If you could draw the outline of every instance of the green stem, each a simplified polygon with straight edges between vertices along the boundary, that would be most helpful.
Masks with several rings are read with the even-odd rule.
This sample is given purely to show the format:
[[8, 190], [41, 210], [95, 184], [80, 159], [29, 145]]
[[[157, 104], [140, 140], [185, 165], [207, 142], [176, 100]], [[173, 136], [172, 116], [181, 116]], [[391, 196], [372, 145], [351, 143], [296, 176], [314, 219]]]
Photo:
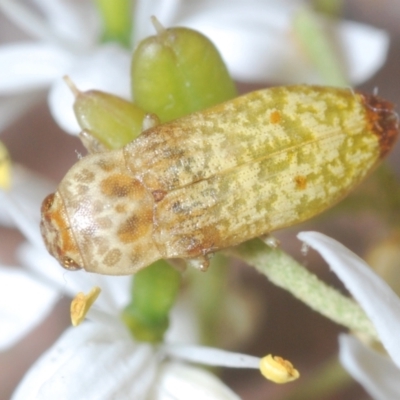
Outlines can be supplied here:
[[374, 339], [379, 339], [372, 324], [358, 304], [354, 301], [328, 285], [319, 279], [296, 261], [280, 249], [273, 249], [266, 245], [259, 239], [254, 239], [226, 251], [230, 254], [236, 256], [255, 268], [266, 276], [274, 284], [288, 291], [311, 308], [337, 323], [344, 326], [353, 331], [363, 333]]
[[173, 267], [163, 260], [159, 260], [136, 273], [133, 279], [133, 284], [131, 292], [131, 302], [123, 311], [122, 318], [125, 323], [136, 340], [151, 342], [161, 342], [169, 324], [169, 313], [174, 304], [179, 291], [181, 280], [181, 274]]
[[229, 258], [218, 252], [211, 260], [211, 264], [207, 272], [203, 274], [196, 270], [192, 269], [188, 269], [185, 273], [189, 275], [190, 289], [190, 293], [193, 298], [194, 305], [200, 322], [201, 343], [210, 346], [214, 346], [218, 344], [218, 334], [220, 323], [221, 315], [224, 309], [225, 302], [227, 298], [228, 284], [227, 279], [229, 267]]
[[314, 10], [318, 12], [326, 15], [332, 17], [338, 17], [342, 14], [343, 8], [343, 0], [312, 0], [312, 6]]
[[293, 27], [296, 39], [300, 41], [304, 50], [324, 81], [325, 85], [340, 86], [347, 86], [349, 85], [344, 75], [339, 58], [336, 53], [332, 42], [314, 13], [309, 8], [304, 8], [297, 13], [293, 23]]
[[125, 47], [130, 48], [131, 42], [132, 21], [133, 13], [133, 0], [94, 0], [96, 4], [103, 22], [103, 33], [102, 42], [116, 42]]

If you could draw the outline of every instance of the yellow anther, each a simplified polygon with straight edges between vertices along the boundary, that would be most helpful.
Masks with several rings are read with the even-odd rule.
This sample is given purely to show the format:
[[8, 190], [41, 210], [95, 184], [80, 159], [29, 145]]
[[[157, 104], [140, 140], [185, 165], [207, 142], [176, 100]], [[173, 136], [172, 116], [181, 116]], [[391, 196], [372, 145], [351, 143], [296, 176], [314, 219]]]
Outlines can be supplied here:
[[278, 356], [267, 355], [261, 359], [260, 364], [260, 370], [263, 376], [272, 381], [279, 384], [287, 383], [291, 381], [296, 380], [300, 375], [290, 362]]
[[0, 189], [2, 189], [6, 190], [10, 188], [11, 184], [11, 164], [9, 154], [7, 150], [7, 149], [1, 141], [0, 144]]
[[73, 326], [78, 326], [84, 319], [87, 313], [101, 292], [100, 288], [96, 286], [92, 288], [90, 292], [86, 296], [83, 292], [79, 292], [72, 301], [70, 307], [71, 321]]

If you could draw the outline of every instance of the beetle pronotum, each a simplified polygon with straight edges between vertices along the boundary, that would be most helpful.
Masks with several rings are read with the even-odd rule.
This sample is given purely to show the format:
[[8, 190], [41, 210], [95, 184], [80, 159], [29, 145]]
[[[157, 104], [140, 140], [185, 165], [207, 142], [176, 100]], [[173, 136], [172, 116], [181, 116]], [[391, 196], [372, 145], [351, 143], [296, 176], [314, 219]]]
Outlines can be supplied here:
[[316, 215], [339, 201], [376, 166], [379, 161], [391, 148], [398, 134], [398, 119], [390, 103], [379, 98], [344, 89], [310, 86], [287, 86], [256, 91], [208, 109], [147, 130], [122, 149], [86, 156], [74, 165], [62, 181], [56, 193], [47, 197], [43, 203], [41, 230], [48, 249], [66, 269], [84, 268], [88, 271], [114, 275], [131, 274], [161, 258], [205, 259], [209, 253], [302, 221]]

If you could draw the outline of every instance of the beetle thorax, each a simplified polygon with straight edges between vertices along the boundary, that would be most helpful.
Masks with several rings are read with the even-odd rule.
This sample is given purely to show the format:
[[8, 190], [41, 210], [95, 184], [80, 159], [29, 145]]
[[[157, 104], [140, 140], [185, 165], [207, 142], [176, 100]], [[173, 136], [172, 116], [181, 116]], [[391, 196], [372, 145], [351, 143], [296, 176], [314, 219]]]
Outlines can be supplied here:
[[86, 156], [71, 169], [62, 182], [59, 188], [59, 192], [63, 199], [72, 230], [80, 249], [86, 270], [100, 273], [116, 275], [133, 273], [159, 258], [160, 256], [152, 241], [153, 216], [153, 198], [142, 184], [139, 179], [131, 174], [126, 168], [122, 152], [115, 151]]

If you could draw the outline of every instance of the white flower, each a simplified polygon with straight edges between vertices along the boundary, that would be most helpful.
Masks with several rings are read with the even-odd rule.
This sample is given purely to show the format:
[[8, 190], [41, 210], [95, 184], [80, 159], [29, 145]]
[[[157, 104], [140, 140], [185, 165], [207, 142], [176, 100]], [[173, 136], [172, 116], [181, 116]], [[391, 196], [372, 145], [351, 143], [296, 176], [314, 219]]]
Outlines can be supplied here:
[[[79, 132], [71, 107], [73, 97], [61, 79], [67, 73], [81, 90], [92, 88], [108, 91], [129, 98], [129, 74], [130, 52], [115, 45], [98, 44], [100, 22], [92, 3], [87, 0], [34, 0], [35, 5], [42, 15], [25, 6], [20, 0], [0, 0], [0, 9], [22, 29], [36, 40], [3, 45], [0, 49], [0, 96], [9, 96], [0, 100], [0, 106], [7, 107], [10, 117], [1, 116], [0, 129], [10, 122], [11, 114], [15, 117], [33, 101], [38, 90], [50, 88], [49, 103], [53, 114], [60, 126], [70, 133]], [[164, 26], [180, 25], [197, 29], [207, 35], [218, 47], [234, 78], [240, 81], [278, 83], [322, 83], [293, 34], [293, 19], [298, 11], [304, 7], [305, 2], [301, 0], [288, 0], [277, 2], [261, 0], [223, 0], [215, 1], [143, 0], [137, 1], [134, 17], [134, 37], [136, 41], [154, 33], [149, 17], [155, 14]], [[365, 25], [349, 22], [328, 23], [328, 25], [341, 52], [350, 82], [357, 84], [367, 79], [384, 63], [389, 41], [386, 32]]]
[[[14, 394], [13, 399], [31, 399], [50, 400], [61, 397], [66, 400], [79, 398], [90, 399], [167, 399], [239, 399], [234, 393], [211, 374], [181, 361], [214, 366], [222, 366], [260, 369], [265, 376], [280, 383], [288, 382], [298, 377], [298, 372], [292, 368], [291, 364], [279, 358], [272, 359], [271, 356], [260, 359], [256, 357], [205, 347], [167, 342], [159, 344], [135, 343], [125, 325], [117, 318], [118, 314], [106, 312], [95, 305], [86, 315], [89, 320], [76, 328], [69, 328], [58, 340], [31, 368], [22, 381]], [[74, 324], [79, 323], [85, 316], [86, 311], [96, 298], [100, 290], [95, 287], [87, 297], [81, 293], [74, 300], [71, 315]]]
[[349, 291], [358, 302], [374, 325], [381, 342], [390, 357], [383, 355], [367, 347], [352, 336], [343, 334], [339, 337], [341, 363], [354, 378], [361, 383], [374, 399], [383, 400], [400, 398], [400, 342], [399, 338], [400, 326], [400, 299], [383, 279], [379, 276], [360, 258], [338, 242], [320, 233], [314, 232], [303, 232], [298, 235], [298, 238], [319, 252], [345, 285]]
[[87, 316], [96, 322], [86, 322], [76, 328], [69, 328], [58, 340], [30, 369], [13, 395], [12, 400], [38, 399], [43, 400], [52, 400], [56, 398], [72, 399], [133, 399], [138, 400], [152, 399], [156, 400], [181, 399], [216, 399], [239, 400], [238, 396], [211, 374], [199, 368], [183, 363], [182, 360], [217, 366], [230, 366], [240, 368], [259, 368], [260, 359], [256, 357], [226, 352], [220, 350], [195, 346], [172, 344], [153, 345], [146, 343], [135, 343], [123, 324], [116, 318], [97, 309], [92, 309]]

